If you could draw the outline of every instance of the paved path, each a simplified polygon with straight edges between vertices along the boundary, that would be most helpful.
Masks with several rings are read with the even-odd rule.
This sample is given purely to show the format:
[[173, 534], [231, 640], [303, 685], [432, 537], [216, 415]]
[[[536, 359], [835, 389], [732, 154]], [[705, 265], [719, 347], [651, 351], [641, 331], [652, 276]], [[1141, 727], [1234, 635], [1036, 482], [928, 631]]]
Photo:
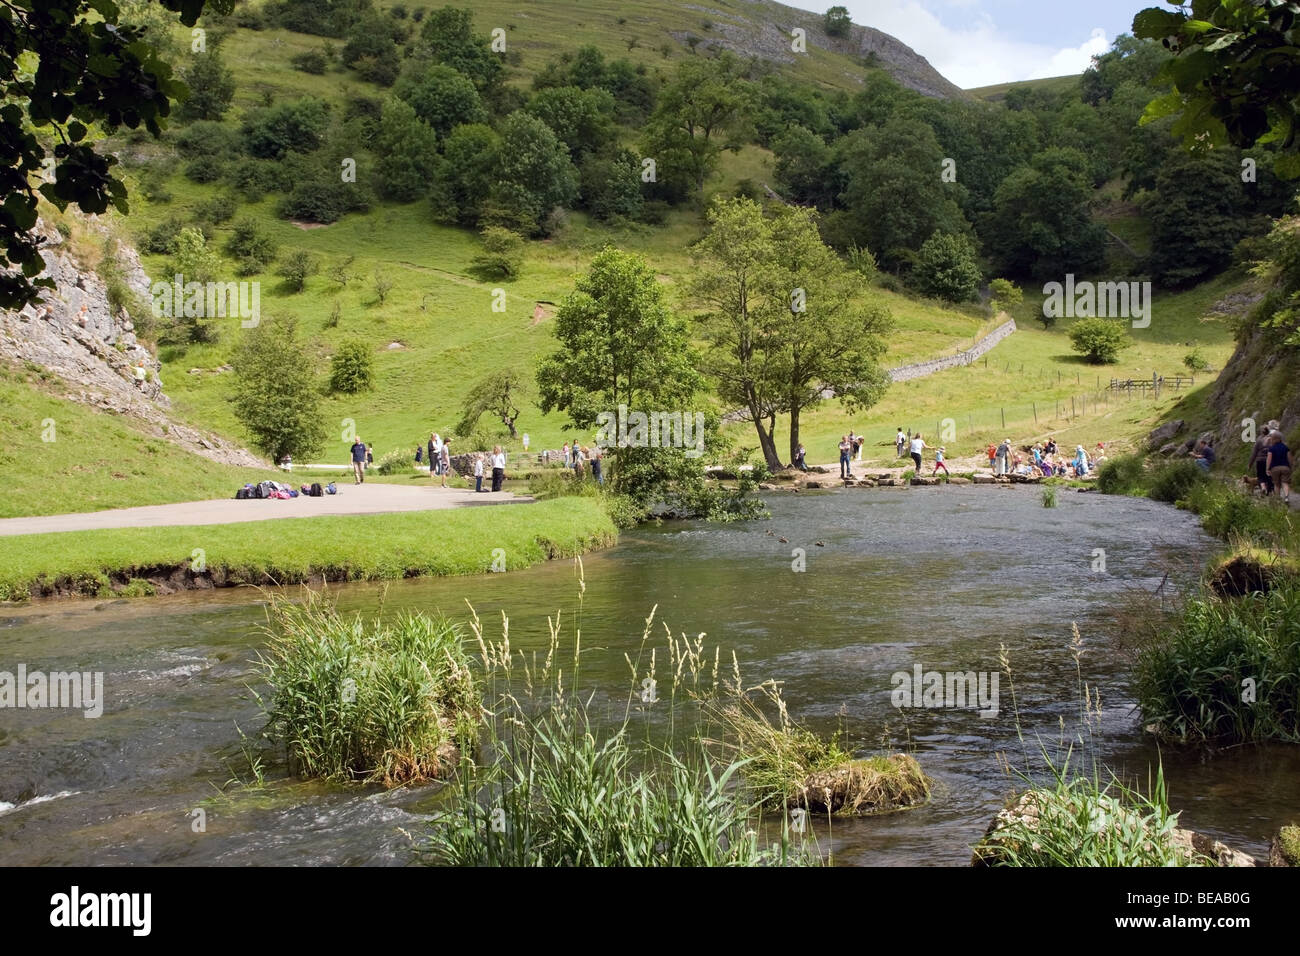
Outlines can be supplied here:
[[477, 505], [527, 503], [532, 500], [505, 492], [495, 493], [422, 485], [377, 483], [338, 483], [338, 495], [315, 498], [248, 500], [221, 499], [60, 515], [0, 519], [0, 536], [102, 529], [222, 524], [328, 515], [351, 515], [436, 510]]

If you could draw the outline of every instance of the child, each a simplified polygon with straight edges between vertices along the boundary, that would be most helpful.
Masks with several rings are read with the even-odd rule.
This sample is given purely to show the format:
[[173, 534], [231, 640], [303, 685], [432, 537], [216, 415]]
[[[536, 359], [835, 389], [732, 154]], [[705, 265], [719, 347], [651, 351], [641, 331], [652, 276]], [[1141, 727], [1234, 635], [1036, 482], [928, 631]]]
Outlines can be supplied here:
[[941, 467], [944, 471], [946, 476], [950, 474], [944, 461], [946, 449], [943, 447], [938, 447], [935, 452], [935, 461], [932, 472], [933, 477]]
[[484, 472], [484, 455], [480, 452], [475, 457], [474, 471], [475, 485], [475, 492], [478, 493], [482, 491], [482, 484]]
[[989, 462], [989, 466], [991, 470], [995, 469], [997, 453], [997, 447], [991, 442], [987, 447], [986, 451]]
[[441, 487], [447, 488], [447, 476], [450, 469], [450, 441], [444, 440], [440, 454], [441, 482]]

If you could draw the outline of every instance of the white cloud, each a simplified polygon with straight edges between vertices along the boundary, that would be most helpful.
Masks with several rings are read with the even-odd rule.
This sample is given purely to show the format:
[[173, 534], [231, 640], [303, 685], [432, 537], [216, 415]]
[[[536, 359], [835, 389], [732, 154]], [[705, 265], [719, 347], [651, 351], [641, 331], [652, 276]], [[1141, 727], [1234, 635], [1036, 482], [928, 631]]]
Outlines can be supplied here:
[[856, 23], [872, 27], [894, 36], [923, 56], [945, 77], [960, 87], [969, 88], [1029, 79], [1080, 73], [1088, 67], [1092, 56], [1106, 51], [1110, 45], [1104, 30], [1097, 28], [1075, 46], [1060, 47], [1014, 40], [1005, 35], [988, 14], [975, 9], [977, 4], [968, 0], [949, 3], [966, 9], [969, 26], [948, 27], [917, 0], [842, 0]]

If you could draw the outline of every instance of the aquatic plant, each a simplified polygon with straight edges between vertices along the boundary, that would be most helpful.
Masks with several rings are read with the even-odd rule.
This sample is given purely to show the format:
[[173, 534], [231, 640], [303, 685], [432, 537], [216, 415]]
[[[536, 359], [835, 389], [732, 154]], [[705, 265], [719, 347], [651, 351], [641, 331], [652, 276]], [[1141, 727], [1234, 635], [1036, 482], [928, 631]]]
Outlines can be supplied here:
[[275, 598], [269, 611], [268, 645], [256, 661], [271, 690], [257, 697], [266, 717], [265, 737], [284, 749], [291, 771], [308, 777], [375, 782], [390, 786], [442, 777], [455, 763], [458, 741], [471, 735], [478, 719], [479, 695], [459, 628], [448, 621], [411, 613], [388, 622], [343, 616], [320, 592], [309, 592], [303, 604]]
[[1057, 488], [1053, 486], [1042, 487], [1041, 496], [1041, 500], [1043, 508], [1055, 508], [1057, 504]]

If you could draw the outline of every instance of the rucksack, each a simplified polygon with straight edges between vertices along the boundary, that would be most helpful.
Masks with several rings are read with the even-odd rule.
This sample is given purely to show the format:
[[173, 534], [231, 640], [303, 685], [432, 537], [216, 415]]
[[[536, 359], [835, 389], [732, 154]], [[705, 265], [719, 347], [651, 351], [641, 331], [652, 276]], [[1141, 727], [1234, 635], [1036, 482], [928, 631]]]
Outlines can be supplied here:
[[325, 490], [327, 494], [332, 495], [337, 494], [337, 488], [335, 483], [331, 482], [326, 486]]
[[274, 482], [268, 481], [262, 481], [257, 486], [258, 491], [257, 498], [266, 499], [273, 497], [276, 490]]
[[237, 490], [235, 497], [236, 500], [246, 500], [249, 496], [249, 489], [246, 487]]
[[309, 495], [313, 497], [319, 497], [323, 495], [323, 490], [320, 483], [312, 483], [308, 492]]

